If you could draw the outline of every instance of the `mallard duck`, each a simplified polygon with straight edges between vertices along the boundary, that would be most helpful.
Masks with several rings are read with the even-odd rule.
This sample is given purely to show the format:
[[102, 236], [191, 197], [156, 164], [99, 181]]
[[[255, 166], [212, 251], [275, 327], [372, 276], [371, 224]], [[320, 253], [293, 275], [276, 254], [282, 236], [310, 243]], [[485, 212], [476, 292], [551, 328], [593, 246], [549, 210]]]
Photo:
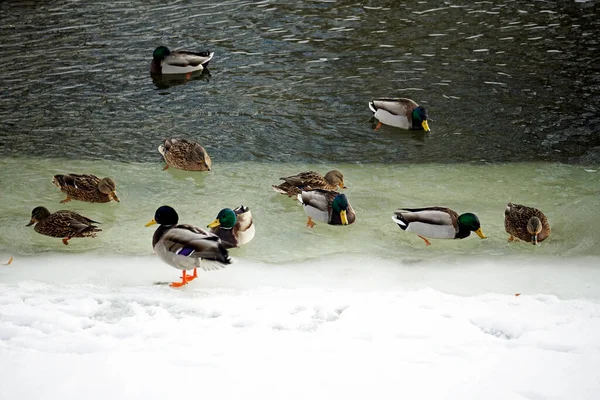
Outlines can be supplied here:
[[94, 175], [88, 174], [84, 175], [72, 174], [54, 175], [52, 182], [63, 192], [68, 196], [59, 203], [65, 203], [73, 199], [83, 201], [95, 203], [105, 203], [114, 200], [118, 202], [120, 201], [115, 192], [116, 187], [114, 182], [111, 178], [107, 177], [101, 179]]
[[308, 216], [307, 227], [313, 228], [315, 224], [313, 219], [318, 221], [325, 222], [331, 225], [348, 225], [354, 223], [356, 219], [356, 215], [345, 194], [341, 194], [337, 192], [319, 189], [303, 191], [298, 195], [298, 199], [303, 206], [306, 215]]
[[382, 124], [384, 124], [405, 129], [430, 131], [427, 120], [427, 113], [426, 109], [410, 99], [404, 98], [396, 99], [376, 99], [369, 102], [369, 107], [373, 113], [373, 116], [379, 121], [375, 129], [376, 130], [380, 128]]
[[155, 75], [170, 74], [187, 74], [198, 71], [202, 71], [208, 64], [213, 57], [214, 52], [205, 51], [201, 52], [177, 51], [171, 52], [166, 46], [159, 46], [154, 50], [150, 70], [151, 74]]
[[313, 171], [306, 171], [295, 175], [279, 178], [285, 181], [279, 185], [272, 185], [272, 187], [276, 192], [293, 197], [298, 195], [304, 190], [306, 191], [316, 189], [321, 189], [335, 191], [339, 188], [345, 188], [344, 183], [343, 174], [337, 170], [333, 170], [328, 172], [325, 176]]
[[165, 170], [171, 166], [178, 169], [190, 171], [210, 171], [212, 162], [209, 156], [203, 147], [197, 142], [189, 140], [177, 138], [165, 139], [163, 143], [158, 148], [167, 165], [162, 169]]
[[506, 207], [504, 214], [505, 219], [504, 222], [506, 232], [510, 235], [508, 240], [512, 242], [516, 238], [531, 243], [535, 245], [549, 237], [551, 230], [550, 226], [546, 217], [541, 211], [535, 208], [517, 204], [514, 204], [509, 202]]
[[[156, 224], [160, 224], [153, 236], [152, 245], [156, 253], [163, 262], [175, 268], [182, 270], [182, 281], [170, 283], [172, 287], [180, 287], [197, 278], [197, 268], [201, 267], [205, 270], [223, 268], [232, 262], [227, 250], [223, 245], [219, 237], [201, 228], [186, 224], [178, 224], [178, 215], [172, 207], [162, 206], [156, 210], [154, 219], [147, 223], [146, 227]], [[193, 275], [187, 276], [186, 271], [193, 269]]]
[[248, 207], [241, 205], [233, 210], [229, 208], [225, 208], [220, 211], [213, 222], [206, 226], [211, 228], [210, 232], [218, 236], [224, 244], [226, 248], [238, 247], [247, 243], [253, 239], [255, 235], [255, 227], [253, 223], [252, 215]]
[[44, 207], [40, 206], [33, 209], [30, 222], [25, 226], [29, 226], [36, 224], [33, 229], [37, 232], [44, 235], [54, 237], [63, 237], [62, 241], [66, 246], [71, 238], [80, 237], [96, 237], [96, 233], [102, 231], [97, 226], [93, 225], [99, 223], [72, 211], [66, 210], [61, 210], [51, 213]]
[[416, 233], [427, 245], [431, 244], [427, 238], [446, 239], [462, 239], [469, 236], [470, 232], [474, 232], [482, 239], [486, 238], [481, 229], [478, 217], [474, 214], [470, 213], [459, 214], [453, 210], [443, 207], [426, 207], [424, 208], [402, 208], [396, 211], [392, 219], [403, 230]]

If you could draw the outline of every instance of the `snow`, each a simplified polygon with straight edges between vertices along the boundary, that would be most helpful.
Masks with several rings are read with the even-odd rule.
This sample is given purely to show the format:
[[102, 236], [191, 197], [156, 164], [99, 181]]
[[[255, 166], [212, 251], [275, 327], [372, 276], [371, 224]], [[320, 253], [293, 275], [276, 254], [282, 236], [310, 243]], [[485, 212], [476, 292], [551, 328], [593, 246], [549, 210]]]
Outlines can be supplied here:
[[[177, 397], [223, 399], [366, 399], [597, 399], [600, 395], [600, 308], [597, 297], [587, 295], [598, 292], [598, 276], [587, 260], [574, 261], [561, 276], [557, 271], [562, 262], [519, 265], [509, 261], [437, 266], [438, 281], [424, 273], [435, 266], [403, 265], [388, 261], [315, 260], [291, 265], [254, 264], [241, 259], [225, 270], [201, 273], [199, 279], [179, 290], [160, 283], [178, 279], [179, 272], [161, 263], [156, 257], [122, 257], [84, 254], [17, 257], [11, 266], [0, 266], [0, 399], [161, 399]], [[536, 280], [523, 278], [535, 270], [559, 280], [554, 286], [545, 284], [546, 293], [536, 292]], [[496, 272], [496, 286], [484, 286]], [[515, 272], [513, 278], [498, 273], [502, 270]], [[448, 282], [454, 275], [455, 291]]]

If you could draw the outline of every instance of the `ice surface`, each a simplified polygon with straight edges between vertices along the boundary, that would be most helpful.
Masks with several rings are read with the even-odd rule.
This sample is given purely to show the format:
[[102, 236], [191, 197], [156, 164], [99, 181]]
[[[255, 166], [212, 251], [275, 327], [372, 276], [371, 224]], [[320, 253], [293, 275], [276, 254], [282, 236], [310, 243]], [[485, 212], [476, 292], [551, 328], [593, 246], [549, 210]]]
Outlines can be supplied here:
[[598, 276], [593, 259], [571, 260], [569, 265], [561, 265], [556, 260], [521, 263], [509, 260], [460, 260], [453, 262], [394, 262], [379, 260], [323, 259], [282, 266], [247, 262], [243, 258], [224, 270], [201, 273], [198, 279], [180, 290], [156, 283], [177, 280], [178, 271], [161, 263], [156, 257], [118, 257], [86, 254], [19, 257], [9, 266], [0, 266], [0, 399], [135, 399], [196, 398], [229, 399], [251, 398], [272, 399], [368, 399], [597, 399], [600, 395], [600, 314]]

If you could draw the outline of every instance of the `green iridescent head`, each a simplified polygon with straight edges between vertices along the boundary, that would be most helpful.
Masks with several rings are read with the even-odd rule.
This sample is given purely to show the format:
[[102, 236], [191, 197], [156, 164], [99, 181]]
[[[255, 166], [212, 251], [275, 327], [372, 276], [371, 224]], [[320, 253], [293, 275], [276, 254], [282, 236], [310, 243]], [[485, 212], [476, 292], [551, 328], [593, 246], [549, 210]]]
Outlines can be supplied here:
[[421, 106], [417, 106], [412, 112], [413, 125], [413, 129], [417, 129], [417, 130], [421, 129], [425, 131], [430, 131], [427, 120], [428, 120], [427, 116], [427, 112], [425, 108]]
[[458, 218], [458, 225], [463, 228], [476, 233], [480, 238], [484, 239], [487, 237], [483, 233], [481, 229], [480, 222], [478, 218], [475, 214], [471, 213], [463, 213]]
[[166, 57], [171, 54], [170, 50], [166, 47], [164, 46], [160, 46], [156, 48], [153, 53], [153, 58], [158, 60], [162, 60]]
[[220, 226], [223, 228], [227, 228], [229, 229], [234, 227], [237, 221], [237, 217], [235, 213], [232, 209], [228, 208], [223, 208], [218, 214], [216, 218], [212, 223], [208, 224], [208, 227], [213, 228]]

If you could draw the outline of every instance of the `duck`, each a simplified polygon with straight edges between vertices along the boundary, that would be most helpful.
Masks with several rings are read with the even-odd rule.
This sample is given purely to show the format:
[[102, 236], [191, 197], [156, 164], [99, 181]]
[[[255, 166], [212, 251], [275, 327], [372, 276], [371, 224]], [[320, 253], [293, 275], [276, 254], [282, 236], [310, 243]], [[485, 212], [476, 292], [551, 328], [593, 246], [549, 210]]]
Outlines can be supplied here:
[[77, 200], [94, 203], [106, 203], [112, 201], [121, 202], [116, 194], [116, 186], [114, 181], [109, 176], [101, 179], [95, 175], [89, 174], [79, 175], [81, 174], [59, 174], [53, 176], [52, 183], [58, 187], [63, 192], [68, 196], [59, 203], [65, 203], [73, 200]]
[[278, 185], [272, 185], [272, 188], [278, 193], [284, 194], [290, 197], [297, 197], [303, 190], [306, 191], [316, 189], [322, 189], [332, 191], [337, 191], [338, 188], [345, 189], [343, 174], [338, 170], [331, 170], [325, 174], [325, 176], [313, 171], [307, 171], [299, 173], [295, 175], [279, 178], [285, 182]]
[[63, 237], [62, 241], [66, 246], [71, 238], [82, 237], [96, 237], [96, 232], [103, 231], [93, 224], [100, 224], [98, 222], [81, 215], [76, 212], [67, 210], [60, 210], [50, 214], [48, 209], [42, 206], [38, 206], [32, 210], [30, 222], [25, 226], [30, 226], [35, 224], [34, 229], [37, 233], [53, 237]]
[[488, 238], [482, 232], [479, 219], [474, 213], [465, 213], [460, 215], [455, 211], [449, 208], [437, 207], [411, 208], [404, 208], [398, 209], [392, 219], [404, 231], [416, 233], [421, 239], [425, 241], [426, 246], [432, 245], [427, 238], [444, 239], [462, 239], [470, 236], [470, 232], [475, 232], [480, 238], [484, 239]]
[[251, 241], [255, 235], [255, 228], [250, 209], [243, 205], [234, 209], [224, 208], [219, 212], [214, 221], [207, 225], [211, 232], [219, 237], [226, 248], [239, 247]]
[[167, 170], [170, 166], [179, 169], [189, 171], [210, 171], [212, 163], [210, 158], [206, 151], [198, 142], [190, 140], [178, 138], [170, 138], [165, 140], [158, 148], [158, 150], [165, 160], [166, 164], [163, 170]]
[[[172, 287], [182, 287], [198, 277], [196, 268], [202, 268], [206, 270], [223, 268], [234, 262], [219, 237], [201, 228], [187, 224], [178, 224], [180, 218], [174, 208], [164, 205], [155, 210], [154, 218], [144, 226], [148, 227], [159, 223], [159, 226], [154, 233], [152, 243], [154, 251], [163, 262], [177, 269], [182, 270], [181, 282], [174, 282], [169, 285]], [[193, 274], [188, 276], [186, 271], [193, 269]]]
[[506, 232], [510, 235], [508, 241], [513, 241], [517, 239], [536, 245], [548, 238], [551, 232], [551, 228], [545, 215], [539, 210], [535, 208], [509, 202], [506, 207], [504, 213], [504, 223]]
[[333, 191], [318, 189], [303, 191], [297, 196], [298, 200], [303, 206], [306, 215], [308, 216], [307, 227], [313, 228], [315, 224], [314, 220], [325, 222], [330, 225], [349, 225], [355, 222], [356, 218], [355, 212], [350, 204], [346, 195]]
[[416, 102], [407, 98], [387, 99], [374, 99], [369, 102], [369, 108], [373, 113], [373, 117], [377, 119], [378, 123], [375, 130], [379, 129], [384, 124], [404, 129], [430, 131], [428, 123], [427, 112], [423, 106], [419, 106]]
[[153, 59], [150, 68], [151, 75], [180, 74], [190, 74], [193, 72], [204, 70], [215, 54], [209, 51], [193, 52], [181, 50], [171, 52], [166, 46], [158, 46], [153, 53]]

